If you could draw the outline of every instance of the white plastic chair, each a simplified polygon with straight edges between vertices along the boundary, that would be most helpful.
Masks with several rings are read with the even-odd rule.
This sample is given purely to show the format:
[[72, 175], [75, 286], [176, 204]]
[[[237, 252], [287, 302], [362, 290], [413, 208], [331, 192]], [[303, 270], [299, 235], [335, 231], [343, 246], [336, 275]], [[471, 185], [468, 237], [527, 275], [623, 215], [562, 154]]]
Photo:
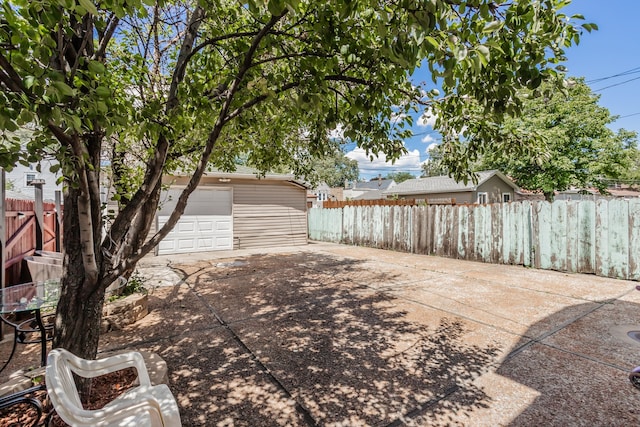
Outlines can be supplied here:
[[[149, 426], [177, 427], [181, 426], [179, 410], [173, 395], [166, 384], [152, 385], [142, 355], [137, 352], [130, 352], [96, 360], [85, 360], [62, 348], [56, 348], [49, 353], [45, 379], [48, 395], [56, 412], [64, 421], [72, 426], [144, 427]], [[136, 368], [140, 385], [129, 390], [98, 410], [84, 410], [73, 378], [73, 373], [85, 378], [92, 378], [131, 367]]]

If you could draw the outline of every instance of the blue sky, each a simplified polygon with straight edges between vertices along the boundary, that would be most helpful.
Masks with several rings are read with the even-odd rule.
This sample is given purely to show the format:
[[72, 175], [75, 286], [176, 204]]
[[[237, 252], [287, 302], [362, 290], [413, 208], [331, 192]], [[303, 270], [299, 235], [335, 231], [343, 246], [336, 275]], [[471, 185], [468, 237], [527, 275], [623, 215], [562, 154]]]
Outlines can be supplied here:
[[[565, 14], [570, 15], [579, 13], [585, 16], [585, 22], [596, 23], [600, 30], [589, 33], [585, 31], [579, 45], [567, 50], [567, 59], [568, 76], [584, 77], [595, 93], [601, 95], [600, 105], [609, 109], [612, 115], [621, 116], [610, 127], [614, 130], [623, 128], [640, 133], [640, 26], [637, 21], [640, 14], [640, 0], [574, 0], [572, 4], [564, 9]], [[420, 166], [428, 157], [426, 152], [429, 146], [438, 142], [439, 136], [431, 127], [428, 120], [419, 120], [414, 127], [414, 137], [404, 142], [409, 153], [394, 164], [385, 163], [383, 156], [371, 163], [362, 150], [349, 151], [346, 156], [358, 160], [360, 167], [360, 178], [365, 180], [393, 172], [404, 171], [420, 176]], [[627, 71], [626, 75], [613, 77]]]

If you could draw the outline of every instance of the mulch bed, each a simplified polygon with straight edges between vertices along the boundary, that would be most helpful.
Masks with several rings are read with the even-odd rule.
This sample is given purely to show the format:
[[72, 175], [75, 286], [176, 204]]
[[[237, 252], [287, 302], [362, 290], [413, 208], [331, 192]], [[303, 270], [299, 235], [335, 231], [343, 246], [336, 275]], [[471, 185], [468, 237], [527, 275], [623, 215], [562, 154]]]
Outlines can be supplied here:
[[[91, 390], [88, 403], [85, 406], [86, 409], [99, 409], [119, 395], [133, 387], [137, 376], [134, 368], [130, 368], [95, 378], [92, 381]], [[18, 404], [0, 411], [0, 427], [19, 427], [35, 425], [42, 425], [50, 412], [54, 411], [50, 426], [55, 427], [63, 427], [68, 425], [62, 421], [53, 409], [47, 395], [46, 391], [37, 391], [32, 395], [43, 403], [44, 413], [39, 421], [37, 418], [37, 412], [31, 405], [25, 404]]]

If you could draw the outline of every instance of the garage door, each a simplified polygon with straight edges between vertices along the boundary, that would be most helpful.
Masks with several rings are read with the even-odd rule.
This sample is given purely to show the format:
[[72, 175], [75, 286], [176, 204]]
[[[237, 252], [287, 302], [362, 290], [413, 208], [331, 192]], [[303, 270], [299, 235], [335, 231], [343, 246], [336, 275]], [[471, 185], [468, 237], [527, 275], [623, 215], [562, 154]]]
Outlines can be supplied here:
[[[232, 203], [232, 189], [207, 189], [201, 188], [194, 191], [190, 196], [184, 213], [174, 228], [159, 244], [158, 251], [159, 255], [168, 254], [220, 250], [229, 250], [233, 248]], [[169, 217], [182, 190], [178, 189], [171, 189], [163, 194], [164, 202], [158, 216], [158, 223], [161, 228]]]

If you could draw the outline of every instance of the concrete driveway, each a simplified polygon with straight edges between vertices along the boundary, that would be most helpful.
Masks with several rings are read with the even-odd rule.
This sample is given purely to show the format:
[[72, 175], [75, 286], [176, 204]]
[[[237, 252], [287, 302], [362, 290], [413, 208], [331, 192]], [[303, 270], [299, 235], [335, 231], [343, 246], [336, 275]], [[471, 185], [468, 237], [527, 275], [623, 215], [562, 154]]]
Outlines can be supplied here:
[[220, 252], [144, 259], [141, 270], [153, 288], [150, 300], [151, 314], [128, 329], [104, 335], [101, 350], [128, 348], [155, 351], [168, 362], [171, 387], [179, 403], [184, 426], [347, 426], [456, 425], [471, 426], [638, 425], [640, 421], [640, 393], [627, 380], [628, 371], [640, 363], [640, 343], [628, 338], [627, 331], [640, 329], [640, 292], [635, 291], [635, 282], [479, 263], [325, 243], [274, 250]]

